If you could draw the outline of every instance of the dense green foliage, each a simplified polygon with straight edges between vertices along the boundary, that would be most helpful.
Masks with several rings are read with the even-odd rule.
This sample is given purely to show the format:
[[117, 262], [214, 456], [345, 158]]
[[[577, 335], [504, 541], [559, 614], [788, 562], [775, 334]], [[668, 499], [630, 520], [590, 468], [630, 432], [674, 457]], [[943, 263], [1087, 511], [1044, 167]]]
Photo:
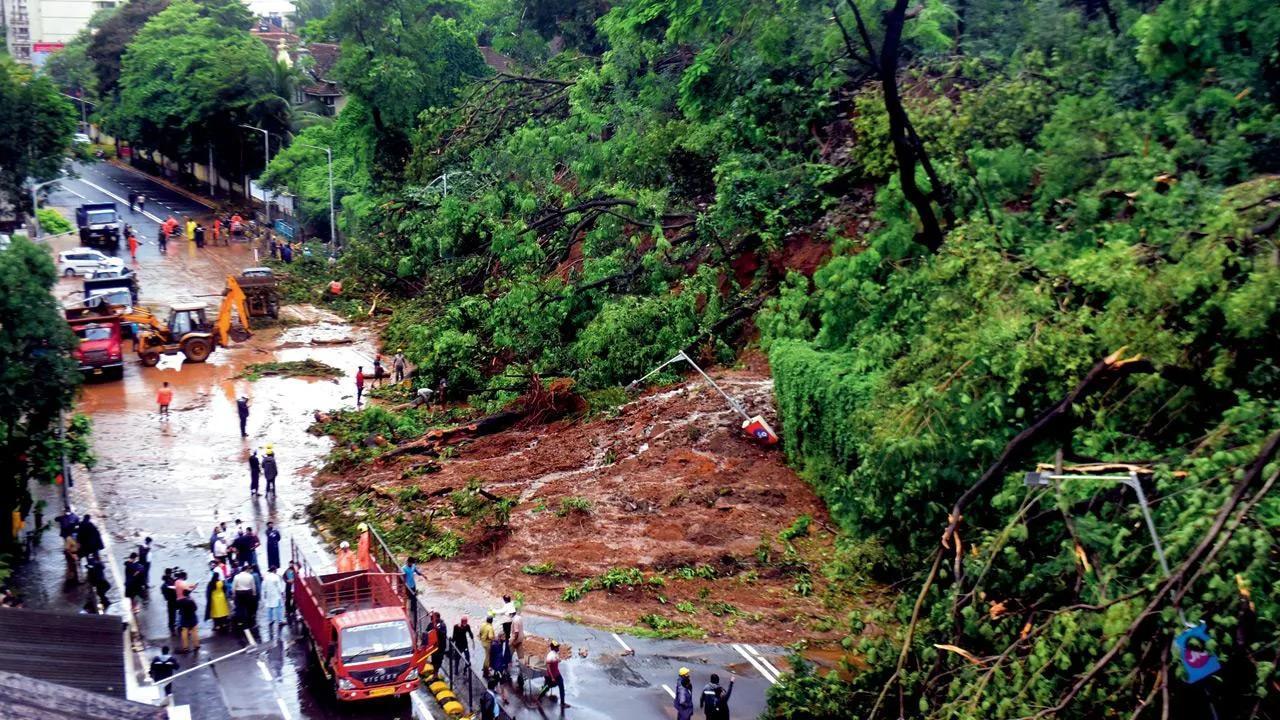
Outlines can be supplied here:
[[76, 341], [64, 319], [59, 305], [50, 292], [57, 280], [56, 270], [46, 250], [22, 238], [15, 238], [9, 248], [0, 252], [0, 285], [6, 289], [0, 296], [0, 507], [5, 508], [0, 526], [0, 544], [10, 542], [11, 509], [20, 509], [25, 514], [31, 503], [28, 479], [50, 482], [61, 469], [52, 459], [60, 456], [63, 441], [74, 457], [87, 458], [87, 421], [76, 420], [65, 442], [56, 437], [59, 412], [70, 407], [80, 378], [76, 363], [69, 354]]
[[29, 182], [41, 182], [55, 178], [61, 173], [76, 125], [75, 111], [70, 101], [60, 95], [56, 85], [45, 76], [32, 77], [29, 70], [16, 64], [6, 56], [0, 55], [0, 128], [0, 207], [10, 206], [15, 210], [28, 207], [30, 195], [26, 191]]
[[148, 20], [129, 43], [121, 61], [118, 95], [108, 97], [102, 110], [106, 128], [116, 136], [130, 139], [135, 145], [160, 151], [170, 158], [205, 160], [212, 145], [233, 147], [227, 140], [243, 136], [242, 122], [278, 132], [288, 126], [290, 107], [284, 75], [267, 47], [248, 33], [251, 17], [246, 7], [237, 0], [178, 0]]
[[[857, 717], [889, 712], [932, 717], [1020, 717], [1067, 698], [1060, 714], [1087, 718], [1099, 705], [1127, 714], [1165, 680], [1180, 703], [1193, 692], [1162, 670], [1176, 624], [1132, 500], [1097, 482], [1076, 482], [1048, 495], [1023, 489], [1020, 474], [1064, 447], [1068, 460], [1137, 461], [1149, 469], [1156, 520], [1175, 569], [1187, 558], [1277, 418], [1277, 268], [1272, 258], [1277, 168], [1280, 13], [1253, 2], [1080, 3], [991, 1], [949, 4], [772, 2], [683, 3], [637, 0], [579, 13], [545, 2], [526, 14], [494, 12], [497, 2], [451, 8], [419, 32], [468, 28], [516, 62], [429, 101], [414, 93], [381, 99], [349, 74], [359, 103], [345, 134], [373, 166], [343, 199], [351, 242], [339, 268], [358, 288], [396, 291], [403, 299], [385, 333], [390, 347], [404, 348], [423, 380], [498, 399], [529, 374], [574, 376], [586, 389], [626, 383], [681, 348], [727, 359], [753, 314], [773, 366], [788, 455], [827, 500], [835, 519], [910, 591], [886, 608], [851, 617], [849, 647], [862, 658], [850, 684], [804, 671], [774, 691], [777, 717]], [[1261, 498], [1199, 577], [1189, 567], [1175, 589], [1189, 618], [1206, 620], [1228, 666], [1210, 700], [1238, 711], [1266, 692], [1279, 609], [1268, 601], [1242, 622], [1239, 587], [1271, 588], [1277, 580], [1267, 526], [1277, 509]], [[944, 560], [938, 543], [952, 505], [1012, 439], [1122, 346], [1141, 369], [1084, 398], [1053, 431], [1029, 446], [968, 506]], [[352, 16], [386, 22], [376, 5], [338, 3], [330, 30], [366, 64], [422, 71], [358, 31]], [[1070, 687], [1118, 639], [1127, 644], [1077, 695]], [[315, 152], [279, 168], [315, 188]], [[816, 244], [828, 246], [831, 259], [818, 270], [790, 259]], [[461, 84], [476, 70], [445, 52], [446, 76]], [[932, 558], [939, 559], [912, 624], [912, 605]], [[1152, 596], [1160, 619], [1129, 626]], [[566, 50], [554, 56], [541, 41], [559, 28]]]

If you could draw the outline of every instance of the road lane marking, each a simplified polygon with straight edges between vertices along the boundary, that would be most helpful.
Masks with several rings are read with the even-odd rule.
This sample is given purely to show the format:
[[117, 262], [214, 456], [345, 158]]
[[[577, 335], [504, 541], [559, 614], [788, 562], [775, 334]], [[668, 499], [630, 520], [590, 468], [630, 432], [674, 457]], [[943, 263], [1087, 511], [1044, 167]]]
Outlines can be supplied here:
[[673, 689], [664, 683], [661, 687], [666, 691], [668, 695], [674, 699], [675, 697], [675, 693]]
[[619, 643], [626, 652], [630, 653], [634, 652], [623, 640], [617, 633], [611, 633], [612, 637]]
[[[80, 178], [79, 180], [105, 194], [117, 201], [127, 205], [128, 201], [116, 194], [90, 181]], [[140, 213], [159, 225], [165, 222], [159, 217], [145, 210]]]
[[251, 632], [249, 628], [245, 628], [243, 632], [251, 648], [257, 645], [257, 643], [253, 637]]
[[88, 200], [87, 197], [69, 188], [59, 185], [58, 187], [62, 190], [70, 193], [84, 200]]
[[741, 646], [735, 643], [730, 646], [744, 658], [772, 684], [776, 684], [777, 679], [773, 676], [751, 655]]
[[782, 672], [775, 666], [762, 654], [753, 646], [748, 644], [743, 644], [751, 653], [753, 655], [777, 677], [780, 678]]
[[263, 660], [259, 659], [257, 662], [258, 667], [265, 681], [271, 682], [272, 678], [271, 674], [266, 664]]
[[286, 720], [292, 720], [292, 716], [283, 699], [277, 696], [276, 698], [276, 702], [282, 717]]

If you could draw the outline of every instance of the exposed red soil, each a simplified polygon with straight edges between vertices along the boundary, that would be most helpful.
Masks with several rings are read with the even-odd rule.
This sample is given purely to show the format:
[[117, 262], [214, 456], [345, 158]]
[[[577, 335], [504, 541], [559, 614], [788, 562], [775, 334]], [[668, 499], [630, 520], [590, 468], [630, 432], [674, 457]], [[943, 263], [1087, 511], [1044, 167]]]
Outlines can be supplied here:
[[[516, 428], [457, 445], [455, 456], [438, 460], [440, 471], [405, 479], [404, 472], [424, 459], [403, 457], [361, 468], [350, 477], [322, 476], [320, 494], [341, 500], [361, 491], [375, 498], [381, 512], [396, 513], [397, 489], [413, 484], [436, 499], [437, 521], [468, 538], [461, 555], [450, 560], [429, 562], [423, 569], [432, 582], [451, 587], [469, 586], [485, 597], [520, 592], [534, 612], [568, 615], [607, 626], [629, 626], [648, 613], [695, 624], [712, 635], [779, 643], [830, 638], [826, 619], [843, 617], [843, 607], [825, 607], [821, 568], [833, 542], [826, 510], [811, 488], [785, 465], [779, 449], [759, 447], [740, 433], [741, 420], [705, 382], [691, 381], [683, 385], [652, 390], [609, 417]], [[472, 479], [494, 495], [517, 499], [506, 535], [472, 527], [466, 518], [439, 518], [449, 513], [448, 491], [465, 488]], [[715, 374], [727, 391], [773, 422], [772, 383], [762, 357], [749, 355], [744, 368]], [[615, 568], [632, 568], [664, 576], [666, 585], [591, 591], [572, 604], [561, 599], [565, 587]], [[795, 593], [796, 575], [775, 564], [783, 549], [777, 535], [804, 513], [814, 518], [809, 535], [793, 543], [811, 571], [814, 592], [806, 598]], [[678, 567], [714, 566], [717, 579], [679, 579]], [[565, 498], [584, 498], [591, 503], [590, 513], [556, 514]], [[774, 562], [760, 563], [756, 555], [763, 536], [772, 544]], [[528, 575], [521, 567], [552, 563], [555, 573]]]

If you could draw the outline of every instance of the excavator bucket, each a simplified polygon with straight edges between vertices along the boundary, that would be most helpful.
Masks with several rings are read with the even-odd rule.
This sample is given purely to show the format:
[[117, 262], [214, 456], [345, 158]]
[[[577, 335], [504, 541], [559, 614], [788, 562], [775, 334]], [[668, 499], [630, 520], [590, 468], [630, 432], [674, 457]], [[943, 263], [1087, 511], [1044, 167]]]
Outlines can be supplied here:
[[228, 275], [226, 279], [226, 287], [215, 323], [215, 329], [220, 344], [228, 348], [230, 344], [231, 313], [234, 308], [245, 331], [251, 334], [251, 329], [245, 295], [234, 276]]

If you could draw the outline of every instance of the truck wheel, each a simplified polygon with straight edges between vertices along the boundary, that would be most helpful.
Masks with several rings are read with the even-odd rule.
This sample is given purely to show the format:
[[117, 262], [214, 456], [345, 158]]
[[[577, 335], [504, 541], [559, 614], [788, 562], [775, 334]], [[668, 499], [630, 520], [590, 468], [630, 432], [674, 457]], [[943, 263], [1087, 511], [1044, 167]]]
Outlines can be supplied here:
[[182, 344], [182, 354], [187, 356], [187, 360], [191, 362], [203, 362], [209, 359], [209, 353], [213, 352], [213, 346], [205, 338], [193, 338]]
[[144, 352], [139, 354], [139, 357], [143, 365], [147, 367], [153, 367], [157, 365], [160, 359], [159, 353], [153, 352]]
[[75, 277], [76, 271], [72, 268], [68, 268], [63, 273], [64, 277]]

